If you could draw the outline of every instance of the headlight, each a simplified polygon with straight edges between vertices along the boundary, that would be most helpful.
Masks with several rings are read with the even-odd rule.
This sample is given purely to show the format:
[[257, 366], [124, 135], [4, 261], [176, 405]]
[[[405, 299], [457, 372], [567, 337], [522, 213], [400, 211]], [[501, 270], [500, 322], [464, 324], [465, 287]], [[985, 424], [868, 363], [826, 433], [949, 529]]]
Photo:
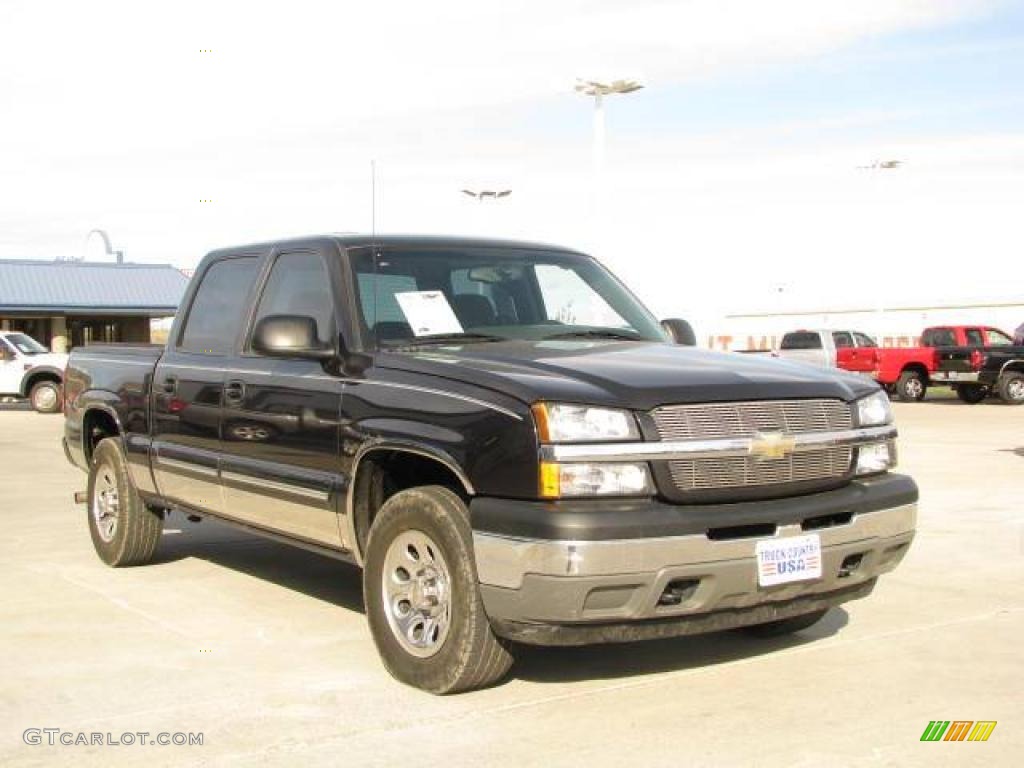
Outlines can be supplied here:
[[890, 402], [885, 392], [879, 391], [857, 401], [858, 417], [859, 426], [876, 426], [888, 424], [893, 421], [893, 414]]
[[896, 466], [897, 460], [896, 447], [893, 441], [882, 442], [863, 445], [858, 448], [856, 472], [857, 475], [865, 475], [881, 473], [892, 469]]
[[540, 440], [545, 443], [580, 442], [592, 442], [639, 439], [640, 435], [634, 417], [629, 411], [570, 404], [537, 403], [532, 408]]
[[540, 466], [540, 497], [545, 498], [556, 498], [590, 496], [632, 496], [651, 495], [651, 480], [646, 463], [556, 463], [542, 462]]

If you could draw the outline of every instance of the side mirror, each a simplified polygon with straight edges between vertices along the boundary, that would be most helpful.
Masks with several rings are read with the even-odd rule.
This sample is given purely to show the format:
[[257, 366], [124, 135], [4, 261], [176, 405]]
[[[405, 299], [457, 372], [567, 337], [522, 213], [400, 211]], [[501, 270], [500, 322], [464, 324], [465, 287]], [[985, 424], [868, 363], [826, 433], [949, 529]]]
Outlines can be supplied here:
[[255, 351], [270, 356], [324, 360], [335, 357], [335, 350], [319, 341], [315, 319], [307, 316], [289, 315], [272, 315], [264, 318], [258, 322], [254, 332], [252, 346]]
[[680, 318], [671, 318], [662, 320], [661, 324], [671, 337], [675, 344], [687, 346], [696, 346], [696, 337], [692, 327], [687, 321]]

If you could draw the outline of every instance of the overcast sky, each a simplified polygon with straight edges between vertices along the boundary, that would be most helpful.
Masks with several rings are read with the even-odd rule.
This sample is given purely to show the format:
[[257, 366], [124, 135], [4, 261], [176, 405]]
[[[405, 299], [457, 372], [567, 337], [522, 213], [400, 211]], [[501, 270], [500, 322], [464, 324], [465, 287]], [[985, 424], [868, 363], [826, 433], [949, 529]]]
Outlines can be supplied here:
[[[0, 258], [80, 257], [88, 230], [104, 227], [130, 260], [192, 266], [213, 247], [316, 232], [371, 228], [370, 161], [378, 165], [378, 231], [489, 234], [553, 241], [592, 250], [621, 274], [660, 315], [692, 315], [753, 306], [857, 304], [861, 297], [905, 292], [919, 302], [978, 295], [1023, 298], [1020, 197], [1024, 177], [1024, 10], [1020, 3], [940, 0], [728, 0], [581, 2], [174, 2], [0, 2]], [[639, 77], [646, 89], [607, 103], [608, 157], [598, 226], [591, 212], [591, 103], [571, 89], [577, 78]], [[458, 191], [464, 187], [512, 188], [511, 197], [477, 204]], [[896, 171], [859, 168], [889, 158], [905, 163]]]

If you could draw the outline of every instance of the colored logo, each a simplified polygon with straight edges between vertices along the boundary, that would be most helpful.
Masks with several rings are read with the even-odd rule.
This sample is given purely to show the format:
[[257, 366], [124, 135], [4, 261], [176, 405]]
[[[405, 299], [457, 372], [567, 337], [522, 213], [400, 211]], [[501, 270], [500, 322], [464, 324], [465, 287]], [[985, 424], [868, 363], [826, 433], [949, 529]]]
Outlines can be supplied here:
[[796, 441], [794, 437], [787, 436], [780, 432], [758, 432], [751, 440], [748, 451], [751, 455], [764, 459], [781, 459], [793, 451]]
[[930, 721], [919, 741], [987, 741], [995, 728], [997, 721]]

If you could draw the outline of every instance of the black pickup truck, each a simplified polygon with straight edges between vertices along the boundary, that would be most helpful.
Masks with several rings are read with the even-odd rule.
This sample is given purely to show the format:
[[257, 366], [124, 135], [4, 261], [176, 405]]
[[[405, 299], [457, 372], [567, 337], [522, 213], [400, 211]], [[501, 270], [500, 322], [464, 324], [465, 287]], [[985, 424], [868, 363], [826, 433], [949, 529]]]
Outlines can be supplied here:
[[438, 694], [489, 685], [509, 671], [516, 643], [570, 645], [667, 637], [741, 627], [763, 636], [807, 628], [832, 607], [867, 594], [905, 555], [914, 534], [918, 491], [911, 478], [893, 473], [896, 431], [886, 395], [866, 377], [695, 349], [684, 321], [659, 322], [596, 260], [568, 249], [527, 243], [447, 238], [328, 236], [218, 250], [204, 258], [183, 301], [166, 346], [102, 345], [74, 350], [67, 369], [64, 448], [70, 461], [88, 473], [88, 522], [101, 560], [115, 567], [150, 561], [169, 513], [213, 518], [363, 566], [366, 614], [381, 657], [395, 678]]
[[[980, 402], [991, 394], [995, 394], [1007, 404], [1016, 405], [1024, 404], [1024, 346], [999, 329], [987, 326], [966, 328], [966, 339], [969, 343], [964, 346], [939, 346], [937, 350], [936, 370], [934, 377], [956, 382], [963, 400], [971, 404]], [[965, 391], [976, 394], [966, 397], [962, 396]], [[940, 334], [947, 329], [935, 329], [935, 334]]]

